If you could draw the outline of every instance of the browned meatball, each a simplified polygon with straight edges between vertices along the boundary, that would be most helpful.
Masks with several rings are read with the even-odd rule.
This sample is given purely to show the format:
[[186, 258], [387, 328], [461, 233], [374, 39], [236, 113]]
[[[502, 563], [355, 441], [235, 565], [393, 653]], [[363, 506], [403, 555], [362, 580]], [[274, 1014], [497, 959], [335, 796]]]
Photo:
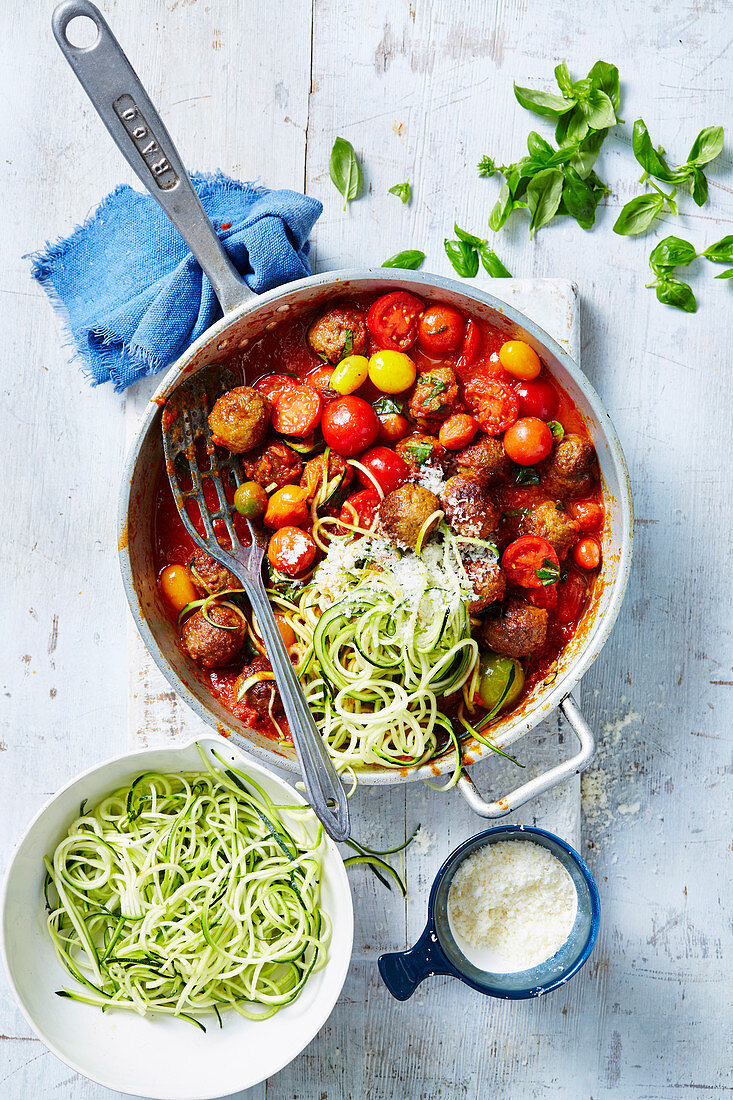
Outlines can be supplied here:
[[310, 345], [317, 354], [335, 364], [348, 354], [363, 354], [367, 346], [367, 329], [364, 315], [360, 310], [346, 306], [335, 306], [319, 317], [308, 329], [308, 340]]
[[[379, 507], [378, 515], [383, 534], [395, 544], [415, 549], [419, 533], [427, 519], [435, 512], [440, 510], [440, 502], [435, 494], [419, 485], [408, 483], [387, 494]], [[439, 515], [424, 535], [425, 541], [439, 521]]]
[[547, 610], [523, 603], [521, 600], [508, 599], [497, 615], [490, 615], [484, 622], [482, 637], [485, 644], [496, 653], [517, 658], [529, 655], [544, 645], [546, 637], [548, 614]]
[[420, 469], [431, 468], [436, 469], [442, 472], [446, 469], [448, 458], [447, 451], [434, 436], [422, 433], [416, 433], [401, 440], [396, 444], [394, 449], [407, 464], [412, 474], [417, 473]]
[[491, 604], [504, 598], [506, 587], [506, 580], [498, 561], [488, 557], [463, 560], [463, 566], [471, 582], [476, 598], [468, 604], [469, 612], [474, 614], [486, 608]]
[[198, 589], [208, 594], [214, 594], [227, 589], [241, 589], [241, 584], [234, 574], [219, 563], [203, 549], [197, 547], [191, 559], [191, 568], [194, 581]]
[[548, 494], [557, 500], [565, 500], [588, 494], [597, 475], [597, 458], [595, 450], [591, 442], [578, 435], [570, 433], [554, 447], [550, 456], [542, 465], [540, 483]]
[[570, 548], [577, 541], [580, 529], [579, 524], [568, 515], [565, 511], [558, 508], [555, 502], [549, 501], [535, 506], [522, 518], [519, 529], [521, 534], [529, 534], [539, 536], [546, 540], [554, 549], [561, 561], [566, 556]]
[[455, 474], [446, 482], [440, 494], [440, 502], [449, 523], [459, 534], [470, 537], [485, 539], [497, 528], [500, 513], [489, 497], [483, 485], [474, 479]]
[[424, 418], [443, 417], [454, 408], [458, 395], [458, 390], [454, 371], [449, 367], [440, 367], [421, 373], [418, 377], [408, 403], [410, 415], [416, 420]]
[[[266, 718], [272, 716], [279, 718], [285, 713], [279, 691], [273, 679], [263, 679], [251, 686], [245, 693], [241, 702], [245, 702], [262, 717]], [[235, 683], [235, 689], [238, 694], [241, 685], [254, 675], [258, 673], [272, 673], [272, 666], [267, 658], [259, 656], [251, 664], [244, 667]]]
[[272, 405], [268, 398], [251, 387], [241, 386], [233, 389], [222, 395], [216, 402], [208, 418], [208, 422], [213, 434], [213, 442], [237, 454], [250, 451], [263, 442], [270, 422]]
[[235, 657], [243, 645], [245, 634], [244, 625], [239, 615], [231, 608], [211, 603], [207, 610], [207, 619], [200, 610], [194, 612], [184, 623], [181, 633], [182, 644], [192, 658], [207, 668], [219, 667], [227, 663]]
[[501, 440], [494, 437], [484, 436], [454, 454], [454, 466], [456, 474], [477, 479], [484, 484], [489, 484], [507, 475], [511, 469], [511, 462], [506, 454]]
[[243, 467], [247, 477], [265, 487], [272, 485], [279, 489], [287, 484], [293, 484], [299, 480], [303, 466], [302, 461], [298, 454], [282, 442], [277, 441], [271, 444], [260, 454], [247, 457], [242, 460]]

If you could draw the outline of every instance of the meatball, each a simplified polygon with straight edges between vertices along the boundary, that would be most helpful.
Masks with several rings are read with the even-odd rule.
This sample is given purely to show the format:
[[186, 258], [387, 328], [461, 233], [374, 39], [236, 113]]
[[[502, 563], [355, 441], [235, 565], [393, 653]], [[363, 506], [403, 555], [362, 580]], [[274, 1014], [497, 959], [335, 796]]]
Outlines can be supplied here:
[[[407, 483], [386, 495], [379, 507], [378, 513], [381, 530], [385, 536], [397, 545], [415, 550], [418, 536], [423, 525], [432, 514], [440, 511], [440, 502], [435, 494], [419, 485]], [[439, 521], [440, 516], [436, 516], [435, 521], [425, 533], [424, 541]]]
[[308, 329], [308, 341], [313, 350], [320, 356], [333, 363], [337, 363], [348, 354], [364, 354], [367, 346], [367, 328], [364, 314], [360, 310], [347, 306], [335, 306], [319, 317]]
[[182, 644], [192, 658], [200, 663], [206, 668], [220, 667], [233, 659], [243, 646], [245, 630], [241, 617], [231, 608], [211, 603], [207, 610], [207, 619], [201, 610], [194, 612], [184, 623], [181, 633]]
[[298, 454], [281, 441], [272, 443], [261, 453], [241, 460], [247, 478], [265, 487], [272, 486], [280, 488], [287, 484], [294, 484], [299, 480], [303, 466], [302, 461]]
[[434, 436], [422, 433], [416, 433], [401, 440], [396, 444], [394, 449], [406, 463], [413, 475], [426, 468], [444, 472], [447, 466], [448, 458], [447, 451]]
[[511, 462], [506, 454], [501, 440], [494, 437], [484, 436], [454, 454], [454, 471], [460, 475], [473, 478], [486, 485], [498, 480], [508, 475], [511, 469]]
[[270, 421], [272, 405], [268, 398], [251, 387], [241, 386], [228, 391], [217, 400], [208, 418], [208, 422], [212, 432], [214, 443], [225, 447], [233, 453], [238, 454], [250, 451], [261, 444], [264, 440]]
[[542, 537], [552, 546], [560, 560], [566, 556], [570, 548], [577, 541], [580, 530], [580, 525], [564, 511], [559, 509], [555, 502], [549, 500], [534, 507], [522, 518], [519, 530], [521, 534], [529, 534]]
[[506, 582], [504, 574], [497, 560], [489, 557], [463, 559], [463, 565], [473, 588], [476, 598], [470, 602], [468, 606], [469, 612], [474, 614], [483, 610], [491, 604], [504, 598], [506, 587]]
[[560, 500], [565, 500], [587, 495], [597, 475], [597, 458], [595, 450], [591, 442], [578, 435], [570, 433], [554, 449], [542, 466], [540, 484], [551, 497]]
[[[279, 691], [273, 679], [263, 679], [252, 685], [245, 693], [241, 702], [245, 702], [262, 717], [266, 718], [271, 716], [280, 717], [285, 713]], [[259, 656], [249, 665], [244, 667], [235, 683], [235, 689], [238, 694], [241, 685], [254, 675], [260, 673], [272, 673], [272, 667], [269, 660], [265, 657]]]
[[446, 482], [440, 494], [440, 502], [448, 521], [455, 531], [464, 536], [486, 539], [497, 527], [499, 519], [499, 511], [489, 497], [483, 485], [474, 479], [455, 474]]
[[197, 547], [192, 556], [190, 565], [197, 588], [208, 594], [214, 594], [227, 589], [241, 589], [241, 583], [232, 572], [220, 564], [204, 550]]
[[308, 501], [315, 497], [322, 485], [325, 473], [327, 483], [336, 478], [341, 478], [339, 486], [344, 488], [348, 486], [353, 479], [353, 469], [342, 456], [330, 451], [327, 458], [322, 454], [312, 459], [305, 464], [300, 482], [301, 487], [308, 489]]
[[454, 371], [449, 367], [440, 367], [421, 373], [418, 377], [408, 403], [410, 415], [416, 420], [423, 418], [443, 417], [454, 408], [458, 395], [458, 390]]
[[516, 599], [509, 599], [501, 608], [498, 614], [487, 617], [484, 622], [482, 636], [484, 643], [494, 652], [507, 656], [517, 658], [527, 656], [543, 646], [546, 638], [548, 614], [546, 609], [526, 604]]

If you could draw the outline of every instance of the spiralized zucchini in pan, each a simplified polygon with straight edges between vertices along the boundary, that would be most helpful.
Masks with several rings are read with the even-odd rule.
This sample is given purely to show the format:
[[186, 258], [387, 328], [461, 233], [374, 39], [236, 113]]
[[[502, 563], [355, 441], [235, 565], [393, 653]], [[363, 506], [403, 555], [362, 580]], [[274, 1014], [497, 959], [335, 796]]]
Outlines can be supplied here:
[[[216, 444], [240, 455], [245, 480], [233, 497], [238, 514], [260, 522], [268, 533], [269, 593], [286, 643], [328, 748], [341, 767], [412, 768], [447, 752], [455, 752], [454, 783], [461, 772], [461, 740], [472, 736], [491, 746], [490, 724], [516, 706], [534, 685], [552, 676], [557, 659], [582, 619], [600, 568], [604, 509], [595, 451], [578, 410], [529, 345], [506, 337], [447, 304], [425, 302], [401, 290], [339, 302], [303, 320], [285, 320], [226, 363], [243, 381], [218, 399], [209, 417]], [[163, 472], [157, 487], [154, 537], [160, 591], [180, 629], [182, 647], [204, 669], [212, 691], [237, 718], [269, 737], [287, 741], [290, 734], [259, 630], [236, 578], [193, 545], [180, 522]]]

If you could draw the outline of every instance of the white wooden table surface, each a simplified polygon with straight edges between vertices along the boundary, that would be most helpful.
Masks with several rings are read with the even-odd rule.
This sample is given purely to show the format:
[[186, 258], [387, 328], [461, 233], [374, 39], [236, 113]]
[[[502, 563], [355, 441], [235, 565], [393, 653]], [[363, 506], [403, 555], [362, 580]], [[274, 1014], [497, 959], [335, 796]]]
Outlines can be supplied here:
[[[326, 1028], [294, 1064], [246, 1096], [248, 1100], [482, 1097], [665, 1100], [731, 1092], [730, 811], [731, 561], [731, 287], [703, 268], [692, 278], [701, 308], [693, 317], [662, 307], [644, 287], [651, 241], [616, 237], [610, 230], [618, 209], [637, 189], [639, 170], [630, 154], [630, 121], [644, 116], [655, 140], [681, 160], [703, 124], [728, 123], [727, 150], [710, 172], [710, 203], [658, 228], [656, 238], [677, 231], [702, 247], [732, 230], [730, 58], [733, 18], [730, 0], [463, 0], [339, 0], [108, 0], [105, 11], [191, 168], [223, 171], [273, 186], [304, 187], [326, 205], [314, 236], [316, 269], [376, 262], [405, 247], [427, 251], [426, 270], [452, 274], [441, 247], [455, 220], [473, 232], [483, 232], [499, 183], [478, 178], [473, 166], [482, 153], [516, 160], [529, 129], [549, 130], [514, 102], [512, 80], [547, 87], [558, 59], [580, 76], [600, 56], [621, 68], [626, 124], [607, 143], [598, 169], [613, 189], [590, 235], [562, 219], [531, 242], [519, 219], [497, 238], [496, 249], [517, 277], [564, 276], [580, 287], [583, 365], [613, 418], [630, 462], [637, 516], [635, 563], [624, 607], [611, 639], [583, 683], [583, 705], [602, 742], [598, 760], [583, 782], [583, 848], [599, 883], [604, 913], [600, 939], [590, 964], [565, 989], [538, 1001], [513, 1004], [486, 1000], [447, 978], [430, 979], [406, 1005], [394, 1003], [378, 979], [373, 958], [406, 924], [402, 905], [357, 873], [357, 953], [341, 1000]], [[107, 387], [90, 390], [64, 350], [61, 329], [22, 256], [70, 229], [118, 182], [133, 179], [58, 52], [48, 26], [53, 4], [5, 0], [0, 8], [2, 103], [2, 388], [5, 443], [2, 462], [3, 704], [0, 737], [0, 862], [40, 803], [76, 772], [123, 749], [126, 723], [125, 608], [114, 543], [117, 483], [125, 445], [124, 402]], [[382, 820], [386, 835], [422, 820], [432, 839], [412, 877], [406, 927], [411, 940], [421, 928], [429, 877], [443, 853], [479, 826], [457, 799], [412, 785], [361, 794], [363, 821]], [[0, 1100], [106, 1100], [116, 1095], [73, 1074], [33, 1037], [2, 980], [0, 984]], [[328, 178], [328, 152], [337, 133], [349, 137], [363, 158], [367, 193], [344, 214]], [[415, 197], [405, 208], [386, 189], [409, 176]]]

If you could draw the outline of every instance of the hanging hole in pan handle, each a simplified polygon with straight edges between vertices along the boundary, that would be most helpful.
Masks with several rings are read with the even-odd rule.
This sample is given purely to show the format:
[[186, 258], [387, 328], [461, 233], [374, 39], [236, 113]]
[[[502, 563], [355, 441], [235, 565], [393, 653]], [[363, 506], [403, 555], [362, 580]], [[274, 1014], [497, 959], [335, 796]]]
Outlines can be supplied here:
[[578, 739], [580, 749], [574, 756], [520, 786], [505, 796], [492, 802], [484, 800], [471, 778], [464, 772], [457, 784], [459, 790], [471, 808], [481, 817], [494, 819], [503, 817], [516, 810], [530, 800], [585, 769], [594, 757], [596, 750], [595, 738], [572, 695], [568, 695], [559, 706]]
[[58, 6], [52, 17], [53, 30], [58, 41], [75, 50], [86, 51], [93, 49], [99, 42], [102, 30], [100, 23], [101, 16], [97, 8], [86, 0], [68, 0], [68, 2]]

